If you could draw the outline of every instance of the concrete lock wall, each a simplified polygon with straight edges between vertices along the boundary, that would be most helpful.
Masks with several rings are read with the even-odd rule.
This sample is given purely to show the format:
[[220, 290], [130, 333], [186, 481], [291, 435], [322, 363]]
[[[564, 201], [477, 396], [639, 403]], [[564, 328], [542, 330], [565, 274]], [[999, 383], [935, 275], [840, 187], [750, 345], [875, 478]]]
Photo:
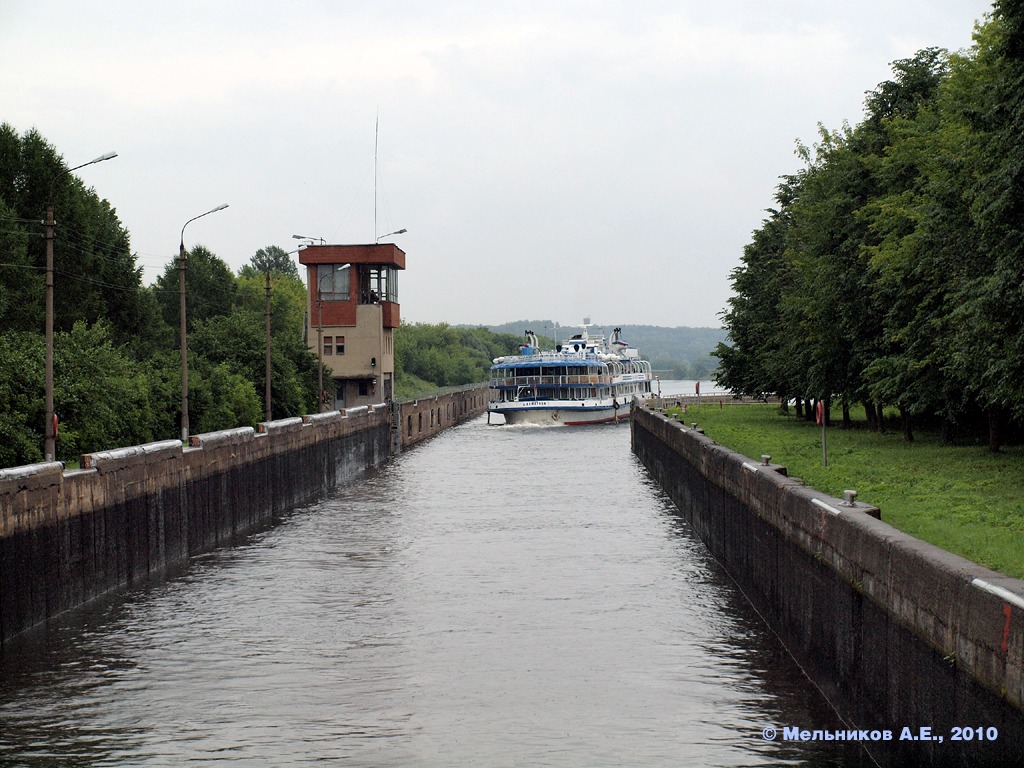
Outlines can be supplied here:
[[432, 397], [402, 403], [397, 426], [400, 430], [402, 446], [409, 447], [442, 431], [481, 414], [486, 411], [487, 401], [487, 385], [479, 385]]
[[386, 460], [391, 454], [390, 411], [382, 405], [265, 423], [258, 426], [193, 436], [187, 449], [177, 440], [82, 455], [81, 469], [65, 471], [62, 464], [54, 462], [0, 470], [0, 644], [22, 630], [117, 587], [129, 584], [187, 561], [190, 556], [225, 543], [271, 520], [273, 516]]
[[[829, 497], [785, 476], [783, 470], [727, 450], [697, 431], [656, 412], [634, 408], [632, 450], [669, 495], [695, 531], [812, 680], [820, 687], [850, 727], [894, 732], [891, 741], [872, 741], [867, 749], [883, 764], [901, 764], [966, 765], [1014, 764], [1024, 751], [1024, 582], [999, 574], [903, 533], [877, 518], [878, 509]], [[998, 739], [955, 740], [954, 728], [998, 728]], [[903, 728], [930, 727], [945, 740], [900, 742]], [[801, 723], [778, 723], [780, 729]]]
[[381, 404], [264, 423], [257, 426], [192, 436], [188, 448], [175, 440], [82, 455], [80, 469], [66, 471], [61, 463], [53, 462], [0, 470], [0, 645], [17, 633], [99, 595], [186, 562], [190, 556], [224, 544], [272, 520], [274, 516], [387, 460], [392, 454], [482, 413], [486, 407], [486, 385], [480, 385], [390, 407]]

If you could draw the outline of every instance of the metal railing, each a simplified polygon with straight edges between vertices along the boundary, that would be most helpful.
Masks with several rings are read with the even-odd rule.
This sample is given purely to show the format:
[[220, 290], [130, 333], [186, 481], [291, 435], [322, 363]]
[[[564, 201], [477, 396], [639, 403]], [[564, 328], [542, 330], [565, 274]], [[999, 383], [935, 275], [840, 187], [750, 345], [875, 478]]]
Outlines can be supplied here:
[[493, 377], [490, 381], [490, 387], [516, 387], [585, 385], [610, 386], [611, 382], [609, 376], [588, 375], [586, 376], [531, 376]]

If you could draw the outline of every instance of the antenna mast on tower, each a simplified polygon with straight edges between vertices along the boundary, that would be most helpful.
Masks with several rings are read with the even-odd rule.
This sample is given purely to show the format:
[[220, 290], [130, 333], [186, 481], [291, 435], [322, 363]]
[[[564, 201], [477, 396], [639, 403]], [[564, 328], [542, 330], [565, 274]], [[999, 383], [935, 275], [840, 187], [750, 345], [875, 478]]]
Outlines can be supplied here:
[[377, 236], [377, 184], [378, 180], [377, 165], [378, 145], [379, 123], [379, 107], [375, 119], [375, 134], [374, 157], [374, 242], [376, 242]]

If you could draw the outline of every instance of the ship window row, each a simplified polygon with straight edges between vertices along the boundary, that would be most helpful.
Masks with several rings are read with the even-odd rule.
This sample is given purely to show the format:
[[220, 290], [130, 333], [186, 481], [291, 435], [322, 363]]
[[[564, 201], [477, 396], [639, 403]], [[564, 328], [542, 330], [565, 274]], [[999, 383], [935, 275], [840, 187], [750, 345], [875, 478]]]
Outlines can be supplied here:
[[646, 394], [651, 392], [651, 385], [649, 381], [636, 382], [620, 384], [615, 387], [616, 395], [628, 397], [637, 394]]
[[562, 388], [554, 390], [540, 390], [536, 392], [532, 389], [526, 390], [509, 389], [492, 391], [491, 402], [500, 402], [545, 401], [553, 400], [562, 401], [579, 401], [598, 398], [598, 392], [596, 388], [577, 387], [573, 388]]
[[596, 374], [586, 375], [551, 376], [526, 375], [508, 376], [499, 372], [491, 376], [491, 382], [493, 386], [532, 386], [537, 385], [552, 386], [578, 384], [608, 384], [608, 377]]
[[523, 367], [501, 369], [501, 373], [507, 374], [516, 377], [537, 377], [542, 376], [546, 377], [585, 376], [599, 376], [607, 371], [603, 366], [525, 366]]

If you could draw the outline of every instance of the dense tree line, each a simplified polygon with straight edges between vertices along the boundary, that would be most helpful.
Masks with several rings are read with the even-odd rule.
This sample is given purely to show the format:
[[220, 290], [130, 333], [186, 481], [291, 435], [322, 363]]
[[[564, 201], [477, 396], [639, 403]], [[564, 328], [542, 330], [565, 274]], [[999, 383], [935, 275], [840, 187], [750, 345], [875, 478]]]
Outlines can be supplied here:
[[484, 328], [453, 327], [447, 324], [416, 324], [402, 324], [394, 334], [395, 357], [396, 395], [399, 399], [418, 396], [437, 388], [488, 381], [490, 365], [495, 357], [517, 353], [522, 336], [494, 333]]
[[734, 294], [723, 317], [730, 338], [718, 348], [720, 383], [741, 394], [775, 393], [801, 406], [811, 398], [840, 403], [849, 424], [848, 406], [861, 401], [873, 426], [883, 427], [883, 406], [897, 408], [908, 440], [916, 423], [938, 423], [946, 440], [975, 432], [986, 435], [993, 451], [1024, 424], [1024, 53], [1024, 5], [1018, 0], [997, 0], [992, 13], [976, 28], [973, 48], [957, 55], [933, 48], [892, 64], [893, 78], [867, 94], [863, 121], [836, 131], [822, 129], [814, 147], [800, 147], [804, 168], [780, 180], [774, 206], [747, 246], [732, 277]]
[[[60, 423], [56, 457], [75, 460], [81, 453], [180, 437], [179, 276], [174, 258], [153, 286], [144, 286], [126, 231], [110, 205], [69, 172], [58, 152], [34, 129], [20, 136], [9, 124], [0, 125], [0, 467], [41, 461], [44, 441], [45, 255], [44, 221], [48, 202], [54, 203], [56, 226], [54, 245], [54, 400]], [[189, 348], [190, 427], [195, 433], [258, 423], [264, 418], [266, 273], [271, 275], [272, 413], [276, 419], [316, 409], [317, 361], [302, 339], [305, 288], [290, 257], [276, 245], [259, 250], [237, 276], [211, 251], [198, 245], [188, 253], [186, 289]]]

